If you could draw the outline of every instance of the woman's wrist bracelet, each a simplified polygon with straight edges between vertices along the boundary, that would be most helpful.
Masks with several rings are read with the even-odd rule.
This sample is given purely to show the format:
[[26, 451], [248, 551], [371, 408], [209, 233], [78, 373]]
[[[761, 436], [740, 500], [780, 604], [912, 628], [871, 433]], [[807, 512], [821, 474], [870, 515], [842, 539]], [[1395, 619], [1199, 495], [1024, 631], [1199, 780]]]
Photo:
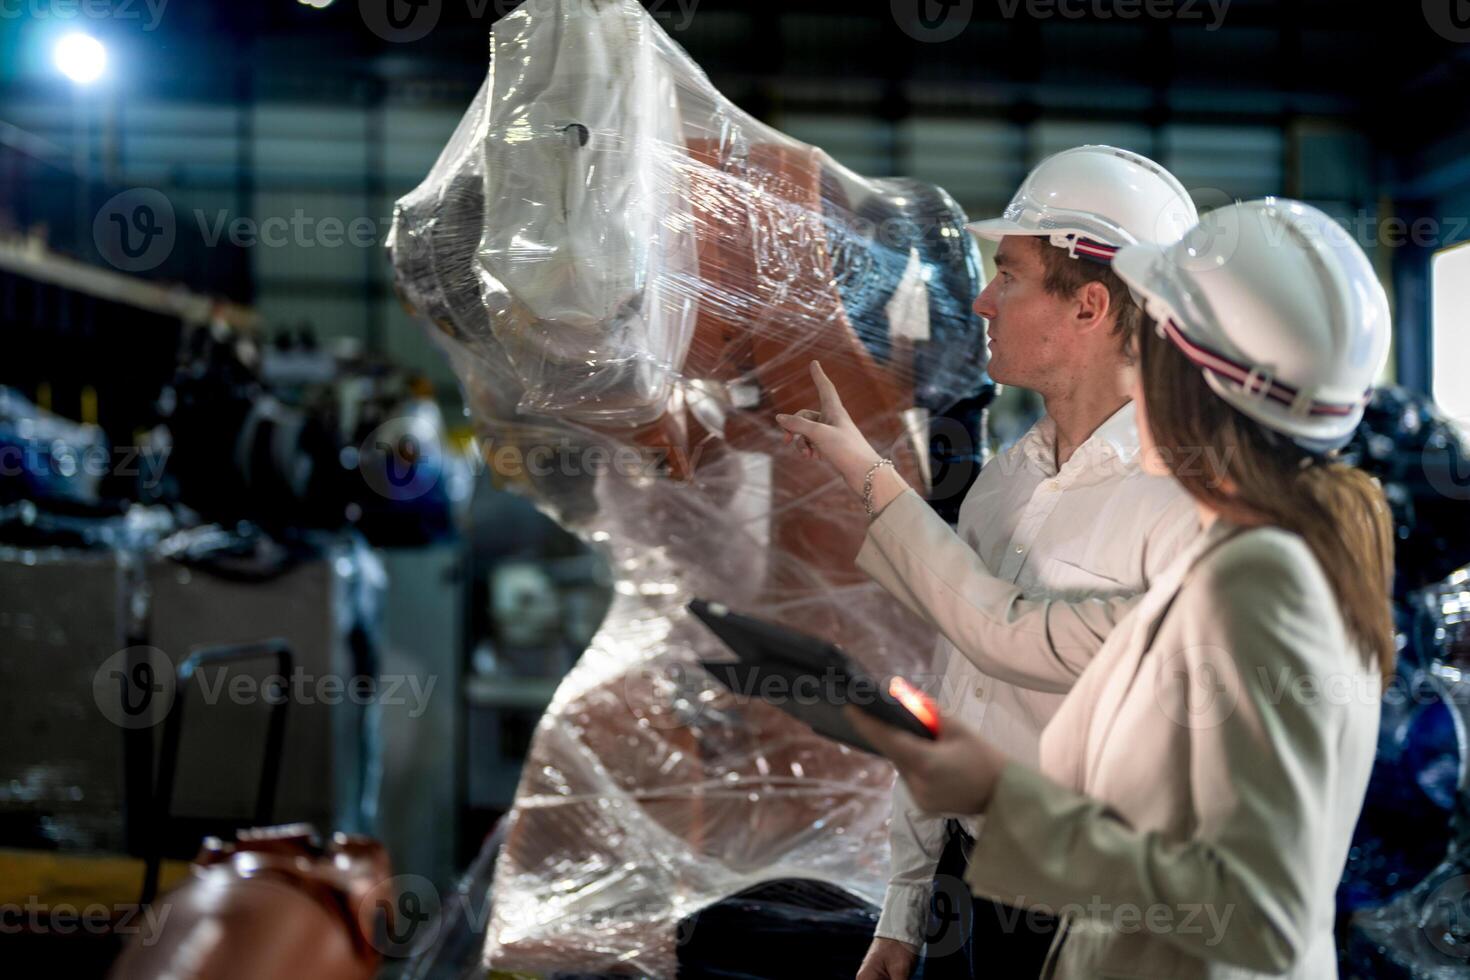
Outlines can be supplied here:
[[874, 516], [873, 501], [873, 479], [878, 469], [884, 466], [894, 467], [893, 459], [883, 458], [873, 464], [868, 470], [865, 476], [863, 486], [863, 501], [866, 513], [870, 519]]

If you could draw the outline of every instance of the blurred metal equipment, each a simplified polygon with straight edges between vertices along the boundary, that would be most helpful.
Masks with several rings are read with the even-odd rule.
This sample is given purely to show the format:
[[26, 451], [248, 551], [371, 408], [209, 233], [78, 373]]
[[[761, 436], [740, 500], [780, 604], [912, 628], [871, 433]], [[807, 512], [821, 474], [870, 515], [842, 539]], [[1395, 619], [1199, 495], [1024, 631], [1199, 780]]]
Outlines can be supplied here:
[[611, 596], [611, 580], [604, 559], [543, 514], [522, 496], [496, 489], [488, 479], [480, 484], [471, 505], [471, 605], [469, 616], [475, 641], [464, 691], [466, 710], [466, 803], [482, 828], [510, 809], [536, 725], [564, 675], [589, 644], [607, 612]]
[[129, 799], [124, 781], [125, 730], [104, 716], [94, 696], [99, 671], [129, 645], [130, 606], [141, 588], [141, 569], [129, 554], [108, 552], [57, 555], [5, 548], [0, 551], [0, 677], [0, 736], [7, 748], [0, 760], [0, 846], [42, 850], [125, 853], [126, 849], [125, 804], [143, 802]]
[[438, 888], [448, 887], [462, 865], [458, 858], [462, 767], [465, 751], [461, 719], [461, 679], [465, 629], [465, 555], [462, 543], [447, 542], [420, 548], [387, 548], [380, 551], [389, 585], [383, 599], [381, 676], [385, 684], [379, 710], [381, 731], [382, 779], [374, 834], [388, 846], [396, 868], [430, 879]]
[[1446, 980], [1464, 977], [1470, 965], [1470, 569], [1470, 497], [1462, 483], [1470, 469], [1470, 454], [1459, 429], [1428, 399], [1400, 388], [1381, 388], [1376, 393], [1347, 452], [1348, 458], [1381, 480], [1393, 514], [1396, 539], [1394, 598], [1400, 658], [1384, 694], [1378, 758], [1339, 894], [1339, 919], [1345, 937], [1344, 964], [1361, 975], [1388, 980]]
[[[463, 590], [456, 575], [454, 500], [467, 495], [464, 459], [451, 445], [430, 387], [380, 363], [327, 356], [307, 340], [277, 343], [269, 356], [221, 315], [202, 324], [172, 319], [138, 384], [142, 397], [125, 400], [83, 384], [94, 371], [117, 380], [119, 363], [79, 366], [58, 357], [57, 389], [81, 386], [85, 411], [110, 424], [75, 423], [46, 408], [54, 391], [31, 378], [29, 391], [0, 386], [0, 451], [6, 462], [0, 480], [0, 583], [0, 633], [13, 639], [0, 654], [8, 680], [0, 733], [14, 749], [0, 765], [0, 846], [87, 856], [188, 858], [203, 836], [265, 821], [250, 795], [259, 782], [254, 761], [231, 762], [241, 740], [266, 739], [278, 686], [292, 706], [281, 733], [286, 750], [273, 818], [359, 833], [377, 830], [385, 747], [394, 753], [385, 839], [406, 851], [405, 865], [445, 883], [453, 876], [458, 801], [457, 679], [463, 651]], [[252, 642], [279, 634], [298, 654], [282, 683], [273, 665], [252, 662], [232, 671], [208, 661], [175, 685], [174, 669], [199, 648]], [[157, 840], [150, 819], [160, 733], [173, 698], [189, 703], [168, 827]], [[400, 549], [393, 677], [382, 674], [385, 569], [363, 535]], [[157, 314], [209, 316], [194, 303]], [[152, 700], [149, 688], [167, 678], [167, 694]], [[29, 297], [30, 281], [20, 281], [15, 295]], [[434, 801], [433, 809], [411, 808], [414, 799]], [[39, 345], [61, 342], [38, 329]], [[154, 708], [130, 714], [128, 700]]]
[[[199, 646], [252, 643], [265, 634], [278, 636], [297, 653], [285, 694], [292, 701], [285, 725], [286, 750], [274, 819], [356, 832], [369, 832], [376, 803], [380, 761], [376, 689], [380, 652], [376, 622], [385, 582], [378, 558], [348, 537], [325, 536], [315, 548], [281, 555], [264, 568], [221, 547], [208, 553], [150, 565], [147, 583], [150, 604], [149, 643], [177, 662]], [[190, 718], [188, 736], [181, 750], [173, 806], [180, 845], [218, 831], [218, 817], [228, 817], [240, 825], [253, 820], [254, 769], [221, 773], [218, 759], [236, 757], [231, 748], [247, 732], [263, 740], [275, 670], [271, 664], [253, 663], [230, 669], [210, 665], [196, 671], [189, 690], [175, 695], [205, 707]]]
[[1396, 536], [1394, 597], [1401, 602], [1416, 590], [1435, 584], [1470, 561], [1470, 486], [1465, 483], [1470, 471], [1470, 454], [1462, 429], [1438, 409], [1432, 399], [1398, 386], [1377, 388], [1351, 443], [1344, 450], [1345, 458], [1381, 480], [1392, 510]]
[[265, 980], [269, 978], [308, 977], [314, 980], [368, 980], [375, 975], [381, 959], [382, 931], [393, 927], [395, 906], [389, 858], [383, 846], [370, 838], [337, 834], [324, 844], [309, 826], [299, 825], [241, 831], [234, 843], [208, 838], [194, 862], [192, 878], [162, 898], [170, 914], [159, 918], [159, 933], [141, 937], [126, 947], [109, 975], [114, 980]]
[[[231, 647], [217, 647], [194, 652], [179, 666], [174, 684], [175, 699], [165, 723], [155, 791], [155, 802], [151, 825], [152, 841], [147, 854], [147, 864], [141, 903], [151, 903], [157, 894], [163, 843], [169, 838], [172, 799], [189, 682], [200, 667], [265, 659], [273, 662], [282, 687], [289, 676], [294, 659], [289, 646], [279, 640]], [[269, 700], [269, 727], [265, 742], [254, 811], [255, 823], [262, 826], [270, 821], [280, 772], [286, 713], [289, 701], [284, 690], [277, 690]]]
[[1470, 970], [1470, 569], [1459, 569], [1441, 583], [1418, 592], [1420, 653], [1429, 651], [1429, 659], [1413, 666], [1414, 685], [1397, 692], [1413, 694], [1410, 704], [1438, 711], [1445, 723], [1441, 740], [1458, 751], [1440, 752], [1436, 771], [1424, 767], [1425, 753], [1395, 760], [1444, 808], [1434, 826], [1403, 808], [1394, 815], [1402, 822], [1398, 832], [1413, 836], [1433, 829], [1428, 841], [1443, 855], [1431, 869], [1402, 882], [1410, 886], [1379, 906], [1361, 909], [1352, 918], [1348, 963], [1365, 975], [1386, 980], [1461, 980]]
[[453, 536], [455, 501], [466, 496], [460, 457], [452, 451], [440, 409], [417, 384], [388, 369], [342, 363], [283, 346], [263, 349], [250, 340], [213, 329], [187, 335], [178, 372], [160, 394], [161, 416], [171, 438], [168, 473], [170, 493], [207, 520], [227, 524], [247, 519], [275, 533], [298, 528], [334, 529], [356, 524], [374, 543], [415, 546]]
[[75, 506], [99, 503], [101, 477], [94, 461], [110, 458], [110, 448], [100, 427], [72, 422], [36, 406], [13, 388], [0, 385], [0, 467], [8, 478], [0, 482], [0, 504], [22, 499], [54, 501]]
[[200, 647], [257, 641], [268, 628], [299, 653], [287, 680], [292, 707], [284, 727], [284, 760], [275, 811], [281, 818], [352, 830], [367, 827], [377, 790], [377, 754], [371, 696], [353, 696], [354, 682], [374, 690], [377, 666], [371, 631], [383, 573], [367, 550], [331, 537], [315, 554], [301, 553], [262, 565], [234, 551], [240, 538], [215, 530], [219, 542], [203, 545], [198, 534], [173, 537], [164, 545], [99, 550], [0, 548], [0, 721], [0, 734], [9, 749], [0, 765], [0, 846], [88, 855], [144, 854], [153, 840], [149, 830], [160, 729], [176, 696], [189, 701], [190, 715], [179, 752], [171, 836], [162, 846], [163, 856], [189, 856], [202, 836], [252, 822], [259, 763], [236, 764], [242, 739], [266, 742], [276, 664], [253, 663], [228, 672], [215, 663], [201, 666], [179, 691], [174, 688], [174, 668]]

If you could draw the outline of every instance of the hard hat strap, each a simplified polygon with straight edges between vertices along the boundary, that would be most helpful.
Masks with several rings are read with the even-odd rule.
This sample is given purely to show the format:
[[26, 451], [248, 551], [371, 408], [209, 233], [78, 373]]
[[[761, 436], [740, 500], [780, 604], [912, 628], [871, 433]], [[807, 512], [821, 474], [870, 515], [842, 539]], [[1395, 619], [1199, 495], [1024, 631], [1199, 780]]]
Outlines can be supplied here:
[[1119, 248], [1097, 241], [1081, 237], [1077, 237], [1074, 241], [1072, 253], [1074, 257], [1079, 257], [1104, 265], [1110, 265]]
[[[1071, 258], [1076, 259], [1081, 258], [1103, 265], [1110, 265], [1119, 248], [1108, 244], [1084, 237], [1074, 233], [1067, 233], [1064, 237], [1065, 245]], [[1053, 234], [1053, 244], [1064, 244], [1055, 240], [1057, 236]]]
[[1189, 339], [1172, 318], [1166, 318], [1160, 322], [1165, 334], [1192, 363], [1242, 387], [1248, 396], [1272, 400], [1293, 410], [1294, 414], [1314, 416], [1345, 416], [1353, 413], [1371, 398], [1371, 387], [1359, 401], [1350, 403], [1321, 401], [1310, 398], [1309, 394], [1277, 380], [1268, 372], [1258, 366], [1246, 365], [1214, 349]]

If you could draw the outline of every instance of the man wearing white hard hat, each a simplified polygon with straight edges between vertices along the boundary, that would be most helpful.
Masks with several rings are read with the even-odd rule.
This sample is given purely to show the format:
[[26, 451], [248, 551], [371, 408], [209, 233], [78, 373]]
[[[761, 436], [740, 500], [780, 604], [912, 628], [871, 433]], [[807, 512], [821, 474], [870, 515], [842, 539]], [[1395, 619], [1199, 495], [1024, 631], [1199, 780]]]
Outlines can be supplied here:
[[1140, 335], [1136, 401], [1147, 469], [1172, 478], [1195, 503], [1206, 531], [1154, 583], [1131, 615], [1112, 632], [1043, 734], [1039, 764], [1022, 763], [958, 718], [943, 719], [938, 740], [925, 742], [848, 709], [855, 726], [894, 762], [918, 805], [929, 811], [986, 814], [965, 878], [975, 894], [1036, 908], [1067, 910], [1065, 937], [1051, 952], [1046, 976], [1328, 980], [1336, 977], [1335, 896], [1375, 757], [1382, 680], [1392, 674], [1394, 651], [1391, 611], [1392, 533], [1387, 503], [1374, 479], [1330, 457], [1351, 435], [1389, 348], [1388, 300], [1365, 255], [1325, 214], [1299, 202], [1267, 199], [1212, 211], [1186, 244], [1127, 247], [1115, 257], [1115, 270], [1141, 297], [1152, 323]]
[[[857, 564], [943, 634], [933, 662], [941, 711], [968, 721], [1012, 757], [1035, 765], [1041, 731], [1110, 631], [1160, 572], [1198, 533], [1197, 515], [1187, 496], [1173, 482], [1143, 473], [1128, 380], [1129, 347], [1143, 315], [1125, 284], [1109, 269], [1110, 258], [1123, 245], [1177, 240], [1198, 218], [1183, 185], [1156, 163], [1127, 150], [1086, 145], [1051, 156], [1031, 172], [1002, 216], [971, 227], [999, 244], [996, 276], [976, 301], [975, 311], [989, 320], [990, 372], [995, 381], [1033, 389], [1045, 401], [1046, 415], [1016, 445], [986, 465], [964, 502], [956, 534], [872, 449], [851, 422], [819, 365], [812, 367], [822, 398], [821, 410], [781, 419], [808, 455], [819, 455], [834, 466], [875, 515]], [[949, 820], [920, 811], [900, 784], [893, 798], [891, 880], [861, 980], [907, 977], [926, 943], [926, 978], [967, 977], [982, 968], [997, 977], [1026, 978], [1038, 976], [1055, 930], [1050, 920], [986, 900], [971, 905], [961, 883], [968, 849], [984, 829], [977, 819]]]

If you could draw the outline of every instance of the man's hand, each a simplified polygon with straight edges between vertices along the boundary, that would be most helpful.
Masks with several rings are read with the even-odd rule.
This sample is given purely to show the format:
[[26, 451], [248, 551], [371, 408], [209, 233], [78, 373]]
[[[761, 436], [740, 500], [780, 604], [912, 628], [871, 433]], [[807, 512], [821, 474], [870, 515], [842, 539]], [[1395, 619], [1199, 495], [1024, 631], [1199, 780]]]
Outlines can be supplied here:
[[805, 457], [825, 460], [835, 469], [854, 493], [861, 494], [864, 480], [869, 469], [881, 458], [851, 419], [834, 385], [826, 376], [818, 362], [813, 360], [810, 369], [819, 394], [820, 410], [803, 410], [795, 415], [777, 414], [776, 421], [787, 433], [786, 442], [794, 441]]
[[918, 960], [918, 948], [902, 941], [881, 937], [875, 937], [860, 967], [856, 980], [908, 980]]
[[843, 712], [857, 732], [893, 763], [918, 807], [931, 814], [979, 814], [986, 810], [1007, 761], [1004, 755], [976, 732], [952, 718], [946, 718], [936, 741], [924, 739], [871, 717], [849, 704]]

